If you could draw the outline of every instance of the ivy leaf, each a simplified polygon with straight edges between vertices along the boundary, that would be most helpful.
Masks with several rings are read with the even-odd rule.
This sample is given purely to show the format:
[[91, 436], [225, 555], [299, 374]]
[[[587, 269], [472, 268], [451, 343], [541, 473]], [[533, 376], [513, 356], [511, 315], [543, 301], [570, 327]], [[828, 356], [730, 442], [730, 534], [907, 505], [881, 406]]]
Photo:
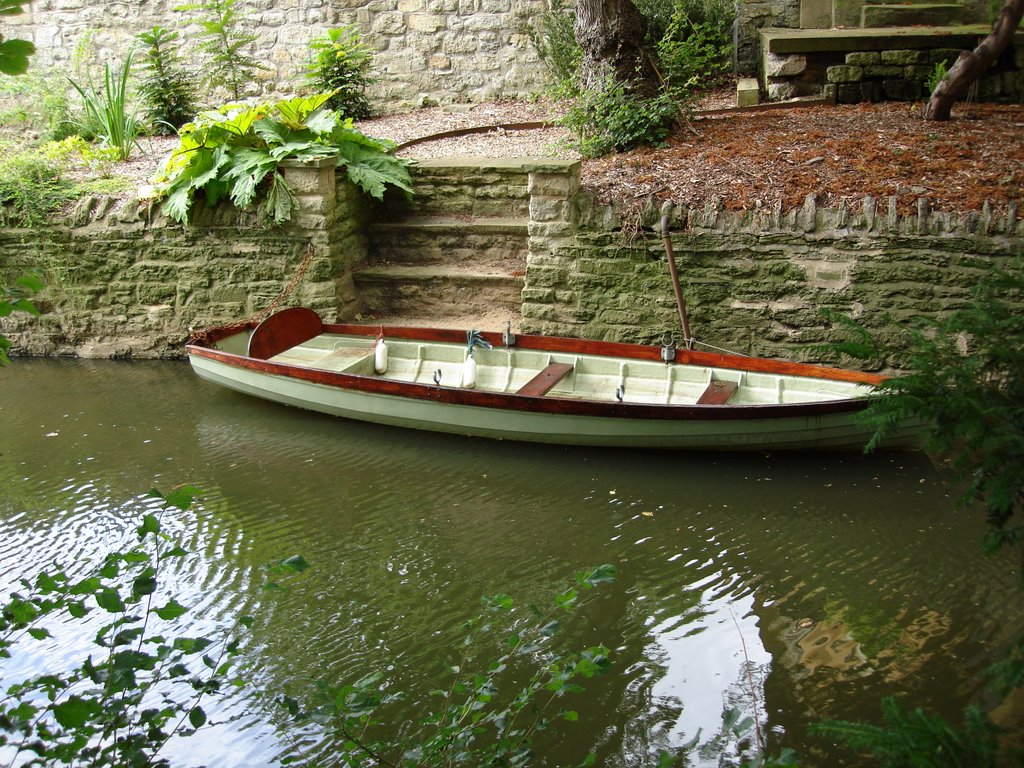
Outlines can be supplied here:
[[112, 613], [117, 613], [125, 611], [125, 605], [117, 589], [113, 588], [106, 588], [96, 593], [96, 600], [98, 605], [105, 610]]
[[172, 620], [177, 618], [186, 613], [188, 609], [181, 605], [174, 599], [172, 598], [167, 604], [160, 608], [154, 609], [159, 618], [166, 620]]
[[102, 706], [96, 701], [92, 699], [85, 699], [77, 695], [73, 695], [64, 701], [54, 705], [52, 709], [55, 718], [62, 727], [68, 729], [74, 729], [81, 728], [90, 720], [98, 716], [103, 710]]

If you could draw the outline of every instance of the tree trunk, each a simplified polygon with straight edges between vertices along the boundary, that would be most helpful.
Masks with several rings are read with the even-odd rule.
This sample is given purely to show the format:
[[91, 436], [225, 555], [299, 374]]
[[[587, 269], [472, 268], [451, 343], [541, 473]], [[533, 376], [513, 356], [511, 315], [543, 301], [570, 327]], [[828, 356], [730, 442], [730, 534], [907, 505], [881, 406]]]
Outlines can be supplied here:
[[944, 79], [935, 88], [927, 105], [925, 113], [925, 120], [945, 121], [949, 119], [953, 105], [1002, 53], [1011, 41], [1024, 15], [1024, 0], [1007, 0], [996, 20], [991, 33], [971, 52], [963, 52]]
[[658, 89], [658, 80], [645, 45], [647, 21], [630, 0], [577, 0], [576, 9], [575, 36], [583, 50], [581, 69], [581, 86], [585, 89], [598, 89], [609, 71], [618, 81], [628, 84], [642, 96], [654, 96]]

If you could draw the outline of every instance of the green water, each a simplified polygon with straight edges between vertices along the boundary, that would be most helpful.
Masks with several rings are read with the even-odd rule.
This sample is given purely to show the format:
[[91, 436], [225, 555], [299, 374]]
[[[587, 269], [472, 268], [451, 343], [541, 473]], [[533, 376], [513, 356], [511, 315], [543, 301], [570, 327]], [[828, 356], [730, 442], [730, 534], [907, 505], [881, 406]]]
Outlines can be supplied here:
[[[197, 380], [184, 363], [22, 361], [0, 371], [4, 436], [0, 467], [0, 582], [4, 588], [54, 562], [82, 563], [128, 541], [152, 488], [192, 483], [205, 491], [201, 504], [166, 521], [189, 542], [193, 554], [172, 579], [199, 632], [226, 626], [242, 611], [258, 615], [245, 657], [260, 695], [239, 695], [221, 704], [212, 730], [174, 745], [172, 756], [183, 765], [271, 766], [288, 754], [318, 755], [329, 766], [332, 746], [313, 730], [292, 733], [269, 699], [282, 689], [303, 697], [317, 678], [342, 683], [379, 668], [408, 696], [406, 714], [421, 711], [429, 691], [444, 684], [462, 622], [476, 614], [480, 596], [501, 591], [545, 606], [576, 571], [611, 562], [620, 575], [565, 632], [571, 647], [600, 642], [614, 649], [612, 673], [586, 683], [587, 694], [571, 702], [581, 718], [540, 741], [549, 765], [572, 764], [592, 745], [604, 766], [649, 766], [657, 749], [716, 733], [723, 705], [736, 705], [762, 718], [772, 750], [793, 746], [807, 765], [859, 765], [858, 759], [808, 735], [807, 724], [825, 717], [877, 719], [881, 696], [896, 693], [957, 720], [964, 704], [985, 700], [980, 673], [1023, 622], [1013, 559], [981, 556], [982, 520], [955, 508], [953, 492], [923, 456], [761, 455], [743, 457], [529, 446], [417, 433], [335, 420], [233, 394]], [[69, 630], [0, 667], [3, 682], [88, 654], [88, 638], [78, 638]], [[299, 553], [314, 565], [283, 594], [261, 592], [260, 564]]]

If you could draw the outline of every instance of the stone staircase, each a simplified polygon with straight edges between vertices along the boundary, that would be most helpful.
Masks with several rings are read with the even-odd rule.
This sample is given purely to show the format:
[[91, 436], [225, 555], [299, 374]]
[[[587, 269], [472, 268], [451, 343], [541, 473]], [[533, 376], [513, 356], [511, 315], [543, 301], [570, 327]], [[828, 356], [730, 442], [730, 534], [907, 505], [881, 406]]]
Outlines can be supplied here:
[[420, 161], [413, 169], [415, 195], [411, 204], [389, 200], [380, 218], [369, 227], [367, 259], [352, 274], [360, 302], [375, 323], [502, 329], [507, 320], [518, 330], [529, 240], [529, 163], [521, 159], [450, 159]]

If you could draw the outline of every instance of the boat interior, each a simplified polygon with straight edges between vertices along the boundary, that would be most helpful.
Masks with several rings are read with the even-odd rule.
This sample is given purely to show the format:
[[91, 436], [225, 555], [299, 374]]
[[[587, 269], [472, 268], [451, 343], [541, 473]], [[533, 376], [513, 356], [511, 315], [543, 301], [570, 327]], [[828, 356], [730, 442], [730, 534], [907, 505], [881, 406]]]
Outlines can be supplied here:
[[[561, 398], [666, 405], [742, 405], [807, 403], [863, 397], [873, 391], [870, 386], [855, 383], [654, 361], [540, 351], [513, 347], [473, 348], [473, 388], [481, 391]], [[391, 380], [449, 387], [464, 387], [468, 354], [466, 344], [387, 339], [387, 366], [382, 373], [376, 370], [373, 338], [322, 333], [268, 358], [271, 362]], [[223, 349], [244, 354], [237, 339], [224, 339], [218, 346]]]

